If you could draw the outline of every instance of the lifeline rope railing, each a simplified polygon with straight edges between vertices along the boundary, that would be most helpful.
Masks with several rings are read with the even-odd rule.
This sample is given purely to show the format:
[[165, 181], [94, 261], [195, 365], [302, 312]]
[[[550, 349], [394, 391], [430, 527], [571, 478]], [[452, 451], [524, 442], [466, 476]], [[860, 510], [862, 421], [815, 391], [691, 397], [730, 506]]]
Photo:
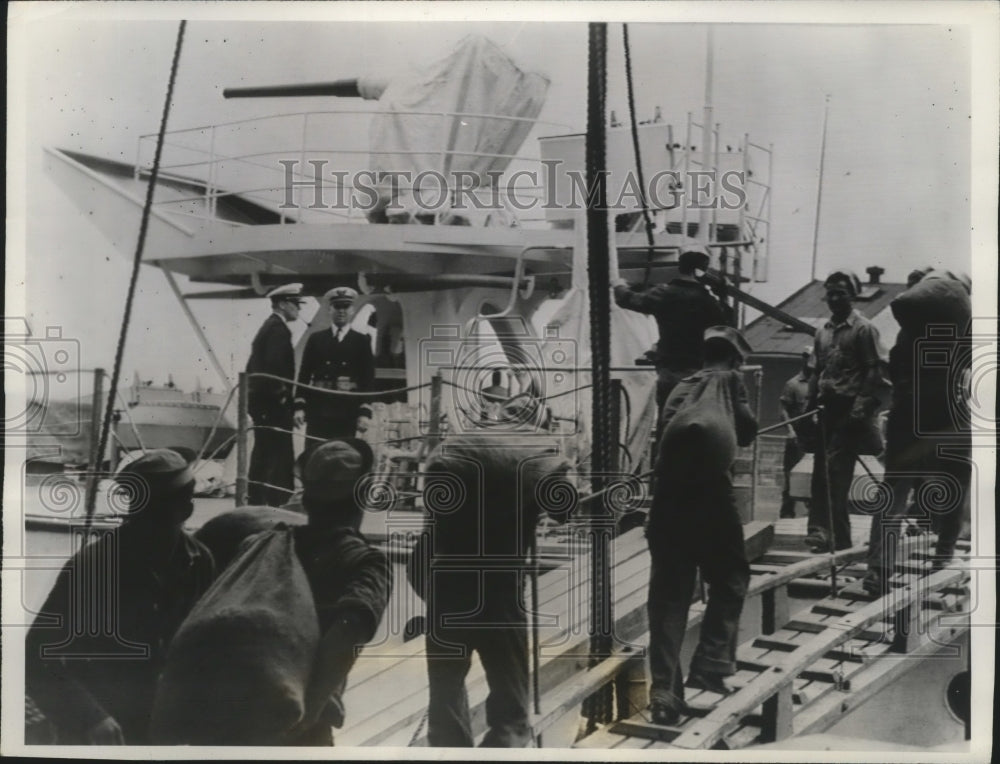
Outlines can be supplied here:
[[388, 390], [372, 391], [354, 391], [334, 390], [304, 383], [291, 379], [263, 372], [252, 372], [247, 374], [247, 378], [262, 378], [291, 384], [296, 391], [300, 389], [309, 390], [341, 397], [352, 397], [373, 399], [390, 396], [427, 388], [431, 386], [430, 382], [407, 387]]

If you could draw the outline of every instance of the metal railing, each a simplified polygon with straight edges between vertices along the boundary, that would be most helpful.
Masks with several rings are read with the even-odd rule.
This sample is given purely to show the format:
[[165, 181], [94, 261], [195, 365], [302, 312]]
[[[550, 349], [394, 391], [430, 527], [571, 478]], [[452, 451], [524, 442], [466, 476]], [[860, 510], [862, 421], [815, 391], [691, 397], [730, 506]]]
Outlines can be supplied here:
[[[170, 131], [165, 142], [161, 175], [166, 179], [203, 186], [202, 194], [180, 198], [160, 198], [156, 203], [161, 210], [198, 219], [235, 225], [239, 222], [219, 217], [219, 199], [228, 195], [256, 196], [252, 197], [277, 214], [282, 225], [290, 220], [283, 210], [294, 211], [295, 222], [363, 221], [355, 195], [370, 188], [340, 181], [338, 175], [354, 166], [358, 172], [364, 170], [362, 157], [437, 157], [436, 170], [447, 178], [454, 158], [480, 157], [491, 160], [506, 160], [513, 165], [497, 175], [496, 184], [477, 189], [517, 218], [511, 199], [542, 193], [542, 185], [525, 183], [517, 168], [537, 167], [535, 178], [540, 177], [541, 161], [538, 157], [447, 147], [382, 149], [374, 151], [367, 145], [329, 147], [317, 134], [338, 136], [355, 135], [368, 139], [364, 120], [387, 115], [437, 122], [437, 127], [428, 133], [447, 136], [456, 121], [466, 124], [477, 119], [527, 124], [567, 130], [570, 126], [522, 117], [466, 112], [396, 111], [368, 108], [330, 111], [293, 112]], [[139, 137], [134, 174], [138, 181], [150, 170], [144, 158], [156, 136], [151, 134]], [[348, 199], [347, 205], [323, 210], [302, 201], [315, 203], [317, 194], [328, 199]], [[175, 209], [179, 205], [197, 203], [203, 208], [196, 211]], [[316, 171], [318, 166], [338, 171], [326, 177]], [[450, 189], [451, 195], [472, 193], [475, 189]], [[412, 190], [396, 184], [392, 192]], [[241, 145], [241, 152], [226, 148]]]

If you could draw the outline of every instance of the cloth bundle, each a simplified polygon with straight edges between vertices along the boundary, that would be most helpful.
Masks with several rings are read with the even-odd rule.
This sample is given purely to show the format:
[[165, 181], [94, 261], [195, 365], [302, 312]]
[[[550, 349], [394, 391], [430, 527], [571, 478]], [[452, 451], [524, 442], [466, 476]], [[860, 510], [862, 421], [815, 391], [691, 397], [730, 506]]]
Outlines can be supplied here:
[[189, 614], [173, 640], [157, 688], [152, 717], [151, 739], [154, 744], [273, 745], [282, 743], [282, 735], [304, 716], [304, 699], [319, 641], [319, 628], [311, 588], [295, 552], [292, 530], [283, 525], [250, 541], [245, 551], [227, 568]]
[[710, 480], [726, 473], [730, 468], [736, 456], [738, 444], [750, 442], [754, 434], [755, 424], [741, 422], [735, 413], [739, 395], [740, 375], [737, 371], [706, 374], [667, 425], [660, 444], [660, 459], [667, 467], [670, 474], [685, 482], [699, 482]]

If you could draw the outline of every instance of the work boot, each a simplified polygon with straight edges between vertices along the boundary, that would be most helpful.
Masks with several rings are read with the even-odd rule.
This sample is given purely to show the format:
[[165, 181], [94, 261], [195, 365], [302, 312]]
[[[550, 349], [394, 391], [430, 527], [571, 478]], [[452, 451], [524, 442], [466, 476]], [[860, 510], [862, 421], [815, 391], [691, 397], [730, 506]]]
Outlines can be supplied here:
[[804, 544], [814, 553], [828, 552], [830, 548], [830, 537], [825, 531], [818, 529], [810, 532], [803, 540]]
[[650, 706], [650, 720], [652, 724], [664, 726], [671, 726], [676, 725], [680, 718], [680, 713], [678, 709], [661, 702], [653, 702]]
[[698, 689], [711, 692], [722, 695], [728, 695], [735, 691], [726, 684], [724, 675], [718, 673], [706, 672], [692, 670], [689, 674], [686, 683], [686, 687], [693, 689]]
[[881, 597], [886, 591], [886, 580], [877, 572], [870, 570], [861, 582], [864, 593], [874, 599]]

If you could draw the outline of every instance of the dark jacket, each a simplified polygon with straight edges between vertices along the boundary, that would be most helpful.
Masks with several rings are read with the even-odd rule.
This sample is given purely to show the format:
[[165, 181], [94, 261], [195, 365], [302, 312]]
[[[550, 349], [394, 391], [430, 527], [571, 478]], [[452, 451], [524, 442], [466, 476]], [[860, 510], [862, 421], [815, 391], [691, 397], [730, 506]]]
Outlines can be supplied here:
[[[470, 623], [522, 623], [525, 617], [521, 599], [526, 564], [540, 511], [545, 510], [556, 517], [560, 492], [545, 480], [566, 460], [537, 446], [515, 446], [471, 436], [451, 436], [428, 457], [425, 489], [427, 548], [410, 560], [409, 577], [419, 594], [426, 594], [433, 620], [439, 615]], [[430, 572], [418, 569], [422, 557]]]
[[86, 731], [109, 715], [120, 725], [126, 744], [146, 744], [156, 682], [170, 642], [184, 618], [214, 579], [214, 564], [208, 549], [185, 533], [164, 567], [153, 569], [146, 544], [135, 538], [127, 524], [82, 549], [64, 566], [26, 640], [26, 692], [57, 727], [60, 744], [83, 743]]
[[[339, 616], [352, 615], [362, 626], [360, 638], [367, 643], [374, 636], [388, 603], [392, 586], [392, 576], [388, 560], [384, 554], [370, 545], [360, 533], [349, 528], [308, 525], [293, 529], [296, 553], [304, 569], [314, 597], [321, 634], [325, 634]], [[337, 708], [342, 719], [344, 715], [342, 696], [346, 683], [346, 675], [344, 683], [332, 693], [330, 700]]]
[[[265, 373], [291, 380], [295, 378], [295, 361], [290, 329], [279, 315], [273, 313], [265, 321], [253, 340], [250, 358], [247, 365], [247, 374]], [[270, 379], [251, 376], [248, 381], [248, 412], [257, 424], [292, 419], [292, 384]]]
[[[336, 390], [338, 377], [348, 377], [356, 386], [354, 392], [368, 392], [374, 388], [375, 369], [369, 337], [350, 329], [339, 342], [330, 328], [311, 334], [306, 342], [298, 377], [298, 383], [327, 389]], [[343, 417], [346, 407], [355, 413], [360, 403], [360, 399], [329, 395], [311, 390], [298, 388], [295, 397], [305, 405], [307, 419], [319, 417]]]
[[638, 291], [626, 286], [615, 287], [614, 292], [615, 301], [620, 307], [653, 316], [657, 322], [659, 333], [659, 341], [656, 347], [656, 366], [675, 370], [694, 369], [700, 368], [703, 362], [702, 351], [704, 330], [709, 327], [728, 323], [726, 313], [720, 303], [697, 281], [684, 277], [676, 277], [667, 284], [658, 284], [644, 291]]

